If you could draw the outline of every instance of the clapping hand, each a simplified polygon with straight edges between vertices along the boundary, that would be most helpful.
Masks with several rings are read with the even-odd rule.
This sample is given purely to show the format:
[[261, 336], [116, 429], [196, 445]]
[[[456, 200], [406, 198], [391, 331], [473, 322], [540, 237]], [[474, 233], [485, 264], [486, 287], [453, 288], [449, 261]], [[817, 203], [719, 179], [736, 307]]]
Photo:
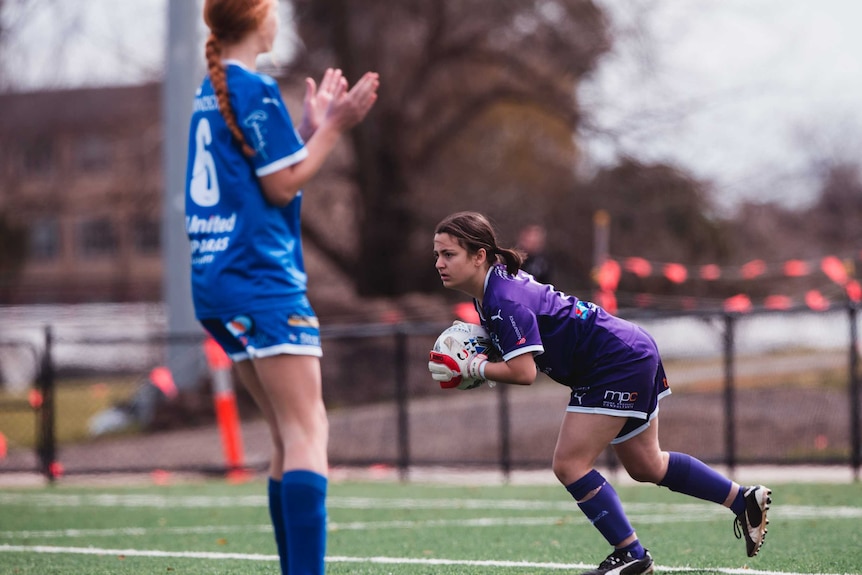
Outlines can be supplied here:
[[343, 93], [347, 87], [347, 82], [339, 69], [328, 68], [324, 75], [319, 88], [312, 77], [306, 78], [306, 91], [304, 99], [304, 113], [302, 122], [299, 128], [300, 135], [306, 141], [311, 137], [323, 121], [336, 92]]

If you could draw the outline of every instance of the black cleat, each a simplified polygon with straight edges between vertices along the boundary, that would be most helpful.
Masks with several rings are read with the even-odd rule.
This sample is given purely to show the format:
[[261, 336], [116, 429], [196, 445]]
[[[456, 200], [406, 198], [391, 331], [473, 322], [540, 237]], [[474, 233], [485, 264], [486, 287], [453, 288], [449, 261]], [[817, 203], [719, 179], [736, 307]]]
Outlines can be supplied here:
[[637, 559], [633, 557], [627, 552], [620, 550], [615, 550], [595, 569], [584, 572], [580, 575], [644, 575], [653, 573], [653, 559], [647, 550], [643, 558]]
[[765, 539], [768, 523], [767, 512], [771, 503], [772, 490], [760, 484], [747, 489], [744, 494], [746, 506], [744, 512], [738, 515], [734, 522], [734, 533], [737, 539], [745, 538], [748, 557], [754, 557], [758, 553]]

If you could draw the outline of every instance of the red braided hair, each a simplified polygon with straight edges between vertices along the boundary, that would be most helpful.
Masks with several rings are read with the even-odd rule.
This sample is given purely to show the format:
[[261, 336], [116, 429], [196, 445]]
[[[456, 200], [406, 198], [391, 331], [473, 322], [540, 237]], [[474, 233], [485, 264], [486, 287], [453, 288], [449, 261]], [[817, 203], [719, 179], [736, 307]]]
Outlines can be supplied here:
[[241, 148], [244, 155], [248, 157], [255, 155], [255, 151], [247, 142], [240, 128], [230, 103], [226, 72], [222, 59], [222, 46], [226, 43], [236, 43], [258, 28], [272, 6], [272, 0], [206, 0], [204, 7], [204, 19], [211, 32], [206, 42], [205, 53], [209, 77], [215, 93], [220, 111], [231, 133]]

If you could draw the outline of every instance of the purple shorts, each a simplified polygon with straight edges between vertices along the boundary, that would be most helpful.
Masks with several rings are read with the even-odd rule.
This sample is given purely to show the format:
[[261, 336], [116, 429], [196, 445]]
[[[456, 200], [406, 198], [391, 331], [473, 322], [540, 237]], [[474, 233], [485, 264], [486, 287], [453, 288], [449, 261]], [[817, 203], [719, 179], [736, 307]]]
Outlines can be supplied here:
[[602, 414], [627, 418], [626, 422], [612, 444], [621, 443], [645, 430], [658, 413], [658, 401], [671, 392], [655, 342], [645, 331], [642, 336], [624, 350], [603, 358], [595, 363], [589, 373], [582, 378], [578, 387], [573, 387], [567, 412]]

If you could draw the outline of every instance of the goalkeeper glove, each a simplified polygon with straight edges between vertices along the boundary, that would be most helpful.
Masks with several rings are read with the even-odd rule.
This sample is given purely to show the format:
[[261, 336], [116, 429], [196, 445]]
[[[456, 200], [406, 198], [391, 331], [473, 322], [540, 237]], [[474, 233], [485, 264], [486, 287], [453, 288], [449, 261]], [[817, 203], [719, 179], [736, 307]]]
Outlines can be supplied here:
[[485, 380], [484, 374], [485, 364], [489, 361], [486, 354], [475, 354], [462, 359], [438, 352], [431, 351], [428, 366], [432, 378], [440, 383], [441, 388], [447, 389], [456, 387], [460, 389], [470, 389], [480, 386]]

